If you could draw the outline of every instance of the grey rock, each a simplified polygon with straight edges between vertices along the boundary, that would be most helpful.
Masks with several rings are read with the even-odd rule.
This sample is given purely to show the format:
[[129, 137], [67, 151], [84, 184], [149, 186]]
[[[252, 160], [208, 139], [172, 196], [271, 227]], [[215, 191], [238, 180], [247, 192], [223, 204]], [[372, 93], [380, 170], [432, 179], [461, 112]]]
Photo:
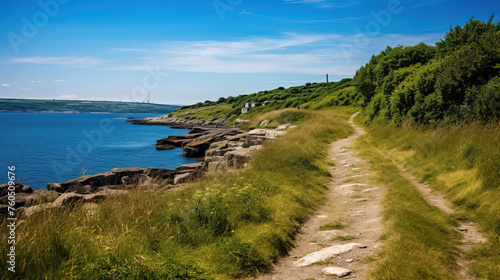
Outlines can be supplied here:
[[327, 267], [323, 269], [322, 268], [322, 272], [327, 275], [331, 275], [336, 276], [341, 278], [349, 275], [353, 272], [349, 269], [337, 267]]
[[26, 217], [30, 217], [32, 215], [36, 213], [43, 212], [44, 210], [56, 208], [58, 206], [53, 205], [53, 203], [44, 203], [46, 204], [42, 204], [30, 207], [26, 207], [24, 210], [24, 214]]
[[243, 167], [245, 163], [247, 163], [250, 159], [253, 152], [262, 148], [262, 146], [258, 145], [256, 146], [252, 146], [248, 148], [244, 148], [236, 150], [226, 153], [224, 157], [227, 163], [227, 166], [230, 167], [239, 168]]
[[209, 147], [209, 149], [223, 149], [227, 147], [229, 141], [225, 140], [224, 141], [220, 141], [211, 143]]
[[[7, 195], [9, 186], [8, 184], [3, 184], [1, 185], [0, 186], [0, 196], [4, 196]], [[23, 185], [19, 183], [15, 183], [14, 188], [14, 192], [17, 193], [21, 193], [24, 186], [25, 185]]]
[[182, 173], [188, 171], [192, 171], [198, 168], [202, 168], [204, 164], [203, 162], [199, 162], [195, 163], [182, 165], [178, 167], [173, 171], [176, 173]]
[[121, 181], [123, 185], [129, 185], [133, 183], [132, 177], [131, 179], [129, 176], [125, 176], [121, 178]]
[[114, 194], [111, 192], [98, 192], [100, 193], [96, 193], [84, 195], [83, 199], [85, 203], [97, 203], [97, 202], [106, 198]]
[[[22, 193], [16, 193], [14, 197], [14, 207], [16, 208], [23, 207], [26, 203], [26, 199], [32, 194]], [[4, 196], [0, 198], [0, 204], [3, 205], [9, 205], [10, 199], [9, 201], [9, 196]]]
[[53, 203], [54, 206], [59, 207], [66, 206], [71, 207], [83, 202], [84, 200], [84, 195], [69, 192], [63, 194], [56, 199]]
[[234, 135], [225, 136], [225, 139], [231, 141], [237, 141], [243, 138], [244, 138], [249, 134], [246, 132], [242, 133], [241, 133]]
[[[69, 191], [73, 191], [81, 193], [86, 193], [95, 191], [99, 187], [113, 185], [118, 185], [122, 184], [122, 178], [126, 176], [131, 177], [136, 175], [141, 174], [145, 171], [140, 168], [116, 168], [107, 172], [94, 175], [88, 175], [75, 179], [69, 181], [60, 185], [64, 188]], [[90, 186], [90, 190], [86, 185]]]
[[47, 183], [46, 189], [49, 191], [55, 191], [61, 193], [63, 193], [67, 190], [63, 188], [60, 184], [56, 183], [49, 183], [48, 185]]
[[21, 192], [26, 193], [33, 193], [33, 191], [31, 187], [26, 185], [22, 186]]
[[156, 147], [157, 150], [172, 150], [176, 148], [176, 146], [169, 144], [157, 144]]
[[174, 173], [172, 170], [166, 169], [162, 169], [146, 168], [143, 173], [155, 180], [162, 180], [169, 179], [173, 179], [174, 175]]
[[192, 173], [185, 173], [183, 174], [177, 175], [174, 180], [174, 185], [175, 185], [186, 182], [191, 174]]

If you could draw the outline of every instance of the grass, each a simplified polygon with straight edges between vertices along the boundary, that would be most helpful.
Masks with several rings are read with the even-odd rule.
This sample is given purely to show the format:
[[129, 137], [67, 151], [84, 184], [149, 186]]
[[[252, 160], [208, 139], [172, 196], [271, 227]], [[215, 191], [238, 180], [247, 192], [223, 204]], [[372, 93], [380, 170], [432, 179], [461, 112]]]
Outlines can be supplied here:
[[320, 227], [319, 229], [323, 231], [329, 230], [333, 230], [342, 229], [346, 227], [347, 227], [347, 225], [339, 221], [333, 221], [335, 222], [328, 223], [321, 226]]
[[[477, 223], [489, 239], [488, 243], [483, 246], [477, 246], [466, 256], [473, 261], [469, 273], [475, 276], [490, 279], [500, 279], [500, 214], [500, 139], [500, 131], [497, 124], [487, 126], [472, 124], [453, 127], [444, 127], [437, 130], [387, 126], [374, 126], [369, 129], [369, 136], [362, 145], [365, 150], [365, 154], [370, 154], [373, 159], [385, 161], [372, 152], [368, 153], [370, 147], [376, 147], [388, 155], [394, 160], [398, 161], [424, 181], [428, 182], [432, 188], [445, 194], [458, 211], [453, 219], [471, 220]], [[382, 165], [377, 172], [386, 172], [390, 175], [390, 169], [385, 170]], [[394, 214], [387, 213], [388, 219], [395, 219]], [[386, 243], [391, 243], [391, 235], [389, 231]], [[452, 257], [454, 252], [442, 251]], [[396, 184], [388, 182], [389, 186]], [[389, 164], [386, 160], [384, 164]]]
[[218, 104], [216, 105], [208, 106], [200, 108], [196, 108], [182, 109], [174, 112], [169, 115], [176, 117], [195, 118], [208, 120], [216, 118], [224, 118], [227, 113], [233, 109], [231, 105], [225, 104]]
[[357, 239], [359, 238], [358, 236], [348, 235], [341, 235], [334, 237], [333, 240], [346, 241]]
[[[282, 124], [296, 124], [300, 122], [305, 119], [311, 117], [309, 111], [294, 109], [293, 108], [281, 110], [264, 113], [246, 114], [241, 117], [249, 121], [241, 126], [242, 129], [265, 128], [273, 129], [277, 127]], [[269, 123], [264, 127], [260, 126], [261, 122], [265, 120]]]
[[[2, 274], [1, 278], [20, 279], [231, 279], [253, 275], [257, 272], [267, 271], [278, 257], [286, 254], [294, 243], [294, 237], [300, 226], [314, 211], [324, 198], [329, 174], [325, 162], [328, 144], [332, 141], [349, 135], [352, 131], [346, 120], [356, 109], [342, 108], [331, 111], [309, 111], [306, 118], [285, 136], [268, 143], [254, 158], [246, 169], [229, 173], [208, 175], [197, 182], [172, 192], [132, 191], [128, 194], [103, 201], [91, 216], [86, 210], [79, 208], [72, 211], [47, 211], [18, 224], [16, 231], [18, 235], [16, 247], [16, 275]], [[0, 270], [7, 271], [7, 246], [0, 246]], [[0, 244], [7, 244], [6, 224], [1, 224]]]
[[401, 175], [391, 161], [385, 158], [368, 143], [367, 137], [362, 137], [361, 141], [357, 141], [356, 146], [361, 152], [362, 156], [368, 159], [372, 165], [374, 176], [378, 183], [385, 185], [389, 189], [383, 201], [384, 210], [383, 214], [385, 230], [385, 240], [383, 248], [379, 253], [380, 259], [375, 268], [369, 275], [369, 279], [455, 279], [451, 271], [455, 268], [454, 256], [458, 254], [455, 244], [458, 240], [458, 234], [453, 228], [454, 220], [426, 201], [415, 186]]

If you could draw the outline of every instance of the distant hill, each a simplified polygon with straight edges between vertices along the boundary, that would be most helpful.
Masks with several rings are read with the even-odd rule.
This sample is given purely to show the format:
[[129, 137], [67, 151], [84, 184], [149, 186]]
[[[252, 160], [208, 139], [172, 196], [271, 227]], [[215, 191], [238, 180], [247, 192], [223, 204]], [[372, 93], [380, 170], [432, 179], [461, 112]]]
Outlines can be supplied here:
[[167, 114], [179, 109], [181, 106], [171, 105], [126, 102], [108, 101], [92, 101], [70, 100], [48, 100], [26, 99], [0, 99], [0, 112], [63, 112], [86, 113], [142, 113], [163, 114]]

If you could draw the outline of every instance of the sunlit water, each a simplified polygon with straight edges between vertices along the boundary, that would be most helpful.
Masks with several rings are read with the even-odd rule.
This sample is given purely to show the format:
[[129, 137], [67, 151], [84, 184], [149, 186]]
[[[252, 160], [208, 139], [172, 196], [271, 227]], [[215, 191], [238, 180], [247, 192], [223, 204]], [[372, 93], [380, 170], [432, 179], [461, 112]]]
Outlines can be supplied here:
[[95, 174], [108, 171], [113, 168], [136, 167], [147, 167], [172, 169], [180, 165], [195, 162], [195, 160], [183, 157], [181, 148], [167, 151], [157, 151], [155, 147], [156, 140], [173, 135], [186, 134], [188, 130], [180, 129], [174, 129], [164, 126], [156, 126], [134, 125], [126, 122], [128, 117], [139, 118], [150, 117], [159, 115], [137, 114], [75, 114], [53, 113], [1, 113], [0, 118], [0, 149], [1, 153], [0, 164], [0, 185], [8, 182], [7, 176], [8, 166], [16, 166], [16, 181], [30, 186], [34, 189], [45, 188], [47, 183], [62, 182], [79, 177], [84, 174]]

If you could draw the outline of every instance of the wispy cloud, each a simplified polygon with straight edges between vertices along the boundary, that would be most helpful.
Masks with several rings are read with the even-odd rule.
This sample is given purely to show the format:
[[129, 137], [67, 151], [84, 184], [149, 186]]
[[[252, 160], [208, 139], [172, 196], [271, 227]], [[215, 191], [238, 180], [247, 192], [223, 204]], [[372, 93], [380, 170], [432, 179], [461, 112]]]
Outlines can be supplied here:
[[0, 86], [5, 87], [10, 87], [10, 86], [8, 83], [4, 83]]
[[[150, 49], [143, 51], [152, 55], [144, 58], [147, 62], [143, 64], [115, 67], [111, 69], [126, 70], [142, 70], [149, 69], [151, 65], [160, 65], [162, 69], [192, 72], [235, 73], [266, 73], [273, 72], [296, 73], [323, 73], [325, 68], [334, 67], [327, 65], [328, 58], [336, 55], [319, 50], [314, 50], [314, 45], [318, 44], [323, 41], [327, 41], [339, 37], [335, 35], [306, 35], [288, 34], [285, 39], [255, 38], [251, 40], [231, 41], [206, 41], [184, 42], [171, 42], [159, 45], [158, 49]], [[313, 50], [306, 50], [307, 47], [313, 47]]]
[[285, 0], [285, 2], [292, 3], [307, 3], [305, 4], [314, 3], [323, 3], [327, 1], [325, 0]]
[[60, 65], [65, 65], [73, 67], [89, 67], [97, 65], [104, 63], [102, 60], [90, 57], [27, 57], [23, 58], [11, 58], [6, 61], [6, 63], [11, 63], [15, 64], [18, 63], [37, 64]]
[[379, 53], [389, 45], [395, 46], [399, 44], [410, 45], [421, 42], [434, 43], [440, 35], [433, 35], [411, 36], [396, 34], [391, 34], [369, 39], [369, 43], [358, 47], [355, 34], [349, 36], [337, 34], [315, 35], [288, 34], [283, 38], [279, 39], [271, 38], [257, 38], [235, 41], [212, 41], [170, 42], [156, 44], [154, 48], [148, 48], [142, 49], [141, 54], [137, 59], [139, 63], [109, 67], [108, 70], [126, 70], [145, 71], [151, 69], [151, 65], [155, 65], [164, 70], [191, 72], [229, 73], [282, 73], [315, 74], [351, 75], [375, 53]]
[[40, 83], [40, 81], [33, 80], [28, 83]]
[[78, 96], [73, 94], [71, 95], [63, 95], [59, 96], [59, 98], [64, 99], [76, 99], [77, 97]]
[[51, 80], [51, 82], [64, 82], [64, 80]]
[[30, 88], [20, 88], [22, 90], [27, 91], [31, 91], [34, 89]]
[[343, 3], [339, 3], [331, 2], [327, 0], [283, 0], [287, 3], [292, 4], [315, 4], [317, 7], [322, 8], [343, 8], [352, 6], [360, 4], [360, 2]]

